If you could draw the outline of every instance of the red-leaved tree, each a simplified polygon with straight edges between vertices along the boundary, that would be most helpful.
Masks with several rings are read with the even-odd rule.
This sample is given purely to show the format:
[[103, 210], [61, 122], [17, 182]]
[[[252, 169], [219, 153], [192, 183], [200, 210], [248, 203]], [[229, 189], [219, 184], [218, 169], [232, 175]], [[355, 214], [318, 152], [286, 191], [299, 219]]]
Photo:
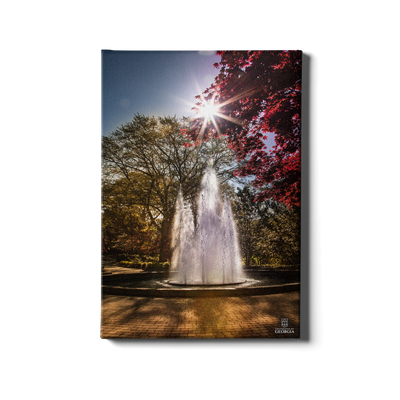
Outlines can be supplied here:
[[[301, 162], [301, 74], [302, 51], [217, 51], [222, 60], [214, 66], [221, 68], [214, 82], [201, 96], [196, 96], [200, 101], [197, 105], [200, 109], [205, 103], [213, 102], [217, 108], [210, 117], [208, 124], [203, 126], [203, 121], [199, 118], [187, 133], [193, 140], [205, 139], [209, 135], [226, 135], [229, 145], [234, 151], [240, 166], [236, 172], [237, 176], [254, 176], [253, 185], [258, 188], [257, 201], [272, 199], [290, 206], [300, 206]], [[266, 142], [270, 134], [275, 141], [273, 148], [267, 148]]]

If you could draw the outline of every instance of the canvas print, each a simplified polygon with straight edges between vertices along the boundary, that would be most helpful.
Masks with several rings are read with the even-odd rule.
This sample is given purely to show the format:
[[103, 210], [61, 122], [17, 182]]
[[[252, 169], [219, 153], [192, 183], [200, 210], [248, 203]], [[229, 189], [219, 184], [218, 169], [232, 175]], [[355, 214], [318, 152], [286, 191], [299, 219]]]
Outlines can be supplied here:
[[301, 178], [301, 110], [302, 52], [298, 50], [269, 51], [117, 51], [103, 50], [102, 57], [102, 236], [101, 338], [181, 339], [266, 338], [300, 338], [300, 242]]

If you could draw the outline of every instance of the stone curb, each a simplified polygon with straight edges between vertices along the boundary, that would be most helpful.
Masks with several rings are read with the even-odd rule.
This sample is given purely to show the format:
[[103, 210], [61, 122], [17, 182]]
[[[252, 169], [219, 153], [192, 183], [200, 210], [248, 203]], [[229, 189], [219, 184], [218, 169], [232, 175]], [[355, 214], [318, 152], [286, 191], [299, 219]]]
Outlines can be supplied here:
[[117, 286], [112, 286], [102, 285], [102, 294], [105, 295], [131, 296], [136, 297], [154, 297], [169, 298], [174, 297], [183, 298], [206, 297], [226, 297], [247, 296], [262, 295], [277, 294], [296, 291], [300, 291], [300, 283], [288, 283], [290, 284], [268, 286], [264, 286], [247, 288], [195, 288], [181, 288], [177, 289], [173, 288], [160, 288], [156, 289], [152, 288], [129, 288]]

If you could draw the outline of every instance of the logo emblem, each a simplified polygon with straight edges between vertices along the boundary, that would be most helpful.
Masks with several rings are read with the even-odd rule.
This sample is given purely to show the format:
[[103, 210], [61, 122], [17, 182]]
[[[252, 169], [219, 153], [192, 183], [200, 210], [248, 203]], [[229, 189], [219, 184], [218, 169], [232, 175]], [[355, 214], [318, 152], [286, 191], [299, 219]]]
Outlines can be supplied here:
[[289, 333], [294, 334], [294, 328], [290, 327], [289, 326], [288, 328], [289, 324], [288, 318], [281, 318], [281, 327], [279, 328], [275, 328], [275, 333], [281, 333], [279, 334], [285, 333], [285, 334]]

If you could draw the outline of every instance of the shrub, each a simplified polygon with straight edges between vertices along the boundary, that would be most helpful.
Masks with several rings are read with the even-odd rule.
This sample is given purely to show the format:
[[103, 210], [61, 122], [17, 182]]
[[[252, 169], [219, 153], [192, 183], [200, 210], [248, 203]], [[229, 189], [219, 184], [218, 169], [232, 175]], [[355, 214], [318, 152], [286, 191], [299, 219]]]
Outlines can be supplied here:
[[119, 262], [125, 261], [129, 261], [129, 257], [125, 254], [118, 254], [116, 258], [116, 261]]
[[164, 269], [164, 265], [161, 263], [156, 263], [155, 267], [157, 271], [163, 271]]
[[122, 267], [129, 267], [127, 268], [131, 267], [132, 263], [131, 261], [120, 261], [119, 264]]
[[129, 261], [131, 261], [135, 263], [135, 264], [139, 264], [141, 263], [141, 259], [136, 255], [129, 257]]
[[154, 263], [148, 263], [147, 270], [154, 271], [163, 271], [164, 269], [164, 265], [157, 262], [152, 262]]
[[119, 264], [121, 267], [132, 268], [138, 268], [138, 269], [142, 268], [142, 264], [134, 261], [120, 261]]

